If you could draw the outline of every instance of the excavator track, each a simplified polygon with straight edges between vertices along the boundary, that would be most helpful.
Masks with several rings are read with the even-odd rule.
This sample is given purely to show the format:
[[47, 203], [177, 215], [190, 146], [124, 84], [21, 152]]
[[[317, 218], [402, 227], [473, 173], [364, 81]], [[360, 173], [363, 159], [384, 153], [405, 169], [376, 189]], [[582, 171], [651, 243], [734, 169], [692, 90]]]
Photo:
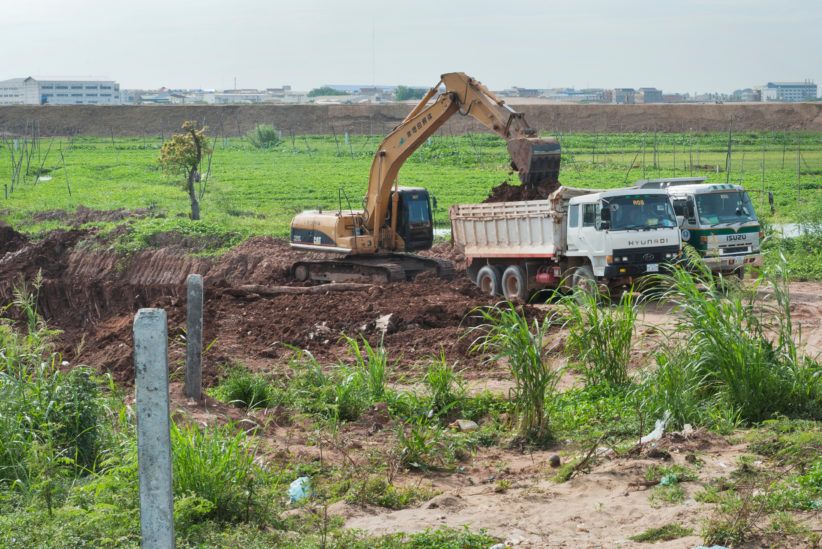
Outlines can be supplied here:
[[425, 272], [430, 272], [443, 279], [450, 280], [456, 275], [453, 264], [447, 260], [410, 254], [390, 254], [370, 257], [304, 261], [293, 263], [291, 270], [292, 279], [302, 282], [309, 281], [322, 283], [335, 282], [361, 282], [384, 283], [412, 280], [416, 275]]

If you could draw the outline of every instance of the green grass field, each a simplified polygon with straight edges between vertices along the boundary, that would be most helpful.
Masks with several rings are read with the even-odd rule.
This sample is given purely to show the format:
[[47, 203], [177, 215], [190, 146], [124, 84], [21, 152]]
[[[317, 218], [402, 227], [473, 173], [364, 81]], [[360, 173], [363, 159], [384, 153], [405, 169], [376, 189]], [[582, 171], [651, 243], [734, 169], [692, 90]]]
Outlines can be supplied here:
[[[645, 178], [694, 175], [708, 177], [708, 181], [740, 183], [752, 191], [768, 190], [776, 195], [777, 214], [771, 217], [763, 194], [752, 194], [761, 216], [768, 220], [794, 221], [817, 210], [822, 194], [822, 137], [810, 132], [774, 133], [742, 133], [732, 137], [730, 171], [725, 171], [728, 146], [728, 134], [580, 134], [559, 136], [563, 147], [562, 184], [583, 187], [617, 187]], [[372, 159], [381, 136], [351, 136], [347, 144], [343, 136], [297, 136], [269, 150], [253, 148], [244, 137], [212, 142], [211, 172], [201, 206], [203, 220], [243, 234], [287, 235], [290, 218], [302, 209], [360, 207]], [[0, 209], [5, 220], [22, 231], [37, 232], [58, 226], [60, 222], [33, 223], [33, 213], [57, 208], [72, 211], [79, 205], [96, 209], [153, 207], [167, 212], [168, 217], [189, 212], [188, 200], [176, 178], [162, 174], [156, 162], [162, 139], [120, 139], [96, 138], [42, 140], [28, 161], [28, 176], [19, 178], [12, 190], [12, 141], [0, 154]], [[516, 174], [510, 174], [504, 141], [490, 133], [459, 136], [434, 136], [405, 163], [400, 173], [400, 184], [425, 186], [438, 200], [437, 223], [447, 226], [447, 211], [451, 204], [483, 201], [490, 189], [504, 181], [517, 182]], [[50, 180], [35, 181], [41, 164]], [[20, 141], [14, 158], [19, 158], [24, 145]]]

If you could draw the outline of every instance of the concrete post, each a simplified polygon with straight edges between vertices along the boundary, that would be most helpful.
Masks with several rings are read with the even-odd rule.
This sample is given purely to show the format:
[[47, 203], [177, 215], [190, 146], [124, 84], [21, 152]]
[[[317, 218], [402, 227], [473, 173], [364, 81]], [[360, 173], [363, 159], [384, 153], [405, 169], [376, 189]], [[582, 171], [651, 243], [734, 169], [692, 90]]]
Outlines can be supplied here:
[[201, 397], [202, 375], [202, 334], [203, 312], [203, 280], [200, 274], [190, 274], [187, 279], [187, 314], [185, 396], [199, 401]]
[[167, 322], [165, 310], [160, 309], [139, 309], [134, 322], [134, 350], [136, 397], [140, 514], [142, 547], [146, 549], [172, 549], [175, 544], [173, 502], [172, 463], [170, 437], [170, 413], [168, 379]]

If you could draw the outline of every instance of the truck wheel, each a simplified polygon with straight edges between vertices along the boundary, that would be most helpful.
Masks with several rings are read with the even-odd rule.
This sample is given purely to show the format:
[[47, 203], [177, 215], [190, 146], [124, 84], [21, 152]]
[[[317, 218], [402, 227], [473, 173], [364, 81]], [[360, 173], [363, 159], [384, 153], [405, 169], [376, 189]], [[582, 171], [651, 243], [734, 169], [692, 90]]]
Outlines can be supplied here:
[[517, 299], [524, 300], [527, 298], [527, 287], [525, 278], [520, 267], [516, 265], [510, 265], [504, 272], [502, 278], [502, 291], [505, 298], [510, 301]]
[[572, 283], [575, 292], [577, 289], [587, 294], [597, 296], [598, 294], [598, 286], [595, 280], [591, 267], [586, 265], [575, 268], [573, 276]]
[[494, 266], [486, 265], [480, 269], [477, 275], [476, 284], [481, 290], [483, 293], [491, 295], [498, 295], [501, 293], [500, 278], [499, 270]]

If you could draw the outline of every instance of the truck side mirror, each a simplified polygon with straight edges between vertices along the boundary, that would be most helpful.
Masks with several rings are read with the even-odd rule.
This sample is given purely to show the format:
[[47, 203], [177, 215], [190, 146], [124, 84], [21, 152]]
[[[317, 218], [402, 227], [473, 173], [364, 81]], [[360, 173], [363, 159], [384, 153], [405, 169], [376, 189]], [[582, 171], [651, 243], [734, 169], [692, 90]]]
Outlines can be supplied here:
[[601, 220], [606, 222], [610, 221], [611, 217], [610, 207], [605, 207], [600, 210], [600, 218]]
[[690, 199], [687, 203], [686, 207], [687, 213], [687, 217], [691, 219], [695, 218], [695, 211], [694, 204]]

